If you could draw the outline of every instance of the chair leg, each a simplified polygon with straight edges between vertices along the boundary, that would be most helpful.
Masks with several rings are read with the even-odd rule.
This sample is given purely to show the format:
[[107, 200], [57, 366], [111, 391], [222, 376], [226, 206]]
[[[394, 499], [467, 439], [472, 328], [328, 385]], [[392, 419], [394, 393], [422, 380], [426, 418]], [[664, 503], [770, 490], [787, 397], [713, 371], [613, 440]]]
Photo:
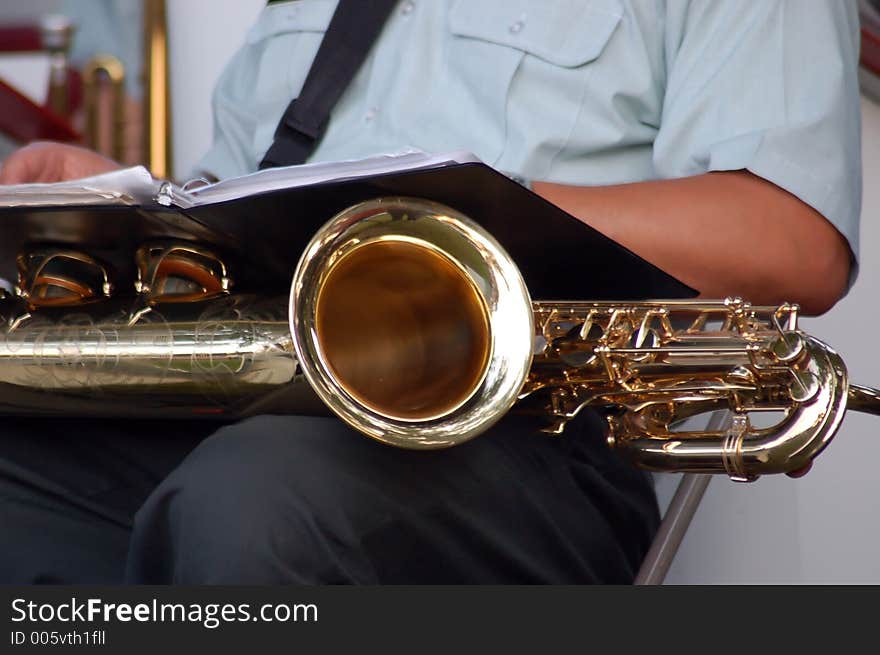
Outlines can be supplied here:
[[662, 584], [712, 477], [711, 474], [691, 474], [684, 475], [666, 512], [657, 533], [637, 575], [633, 584], [640, 585], [658, 585]]
[[[687, 531], [712, 477], [712, 474], [684, 474], [668, 507], [657, 533], [634, 581], [635, 585], [658, 585], [662, 584]], [[715, 411], [708, 421], [707, 430], [711, 431], [720, 429], [728, 417], [729, 411]]]

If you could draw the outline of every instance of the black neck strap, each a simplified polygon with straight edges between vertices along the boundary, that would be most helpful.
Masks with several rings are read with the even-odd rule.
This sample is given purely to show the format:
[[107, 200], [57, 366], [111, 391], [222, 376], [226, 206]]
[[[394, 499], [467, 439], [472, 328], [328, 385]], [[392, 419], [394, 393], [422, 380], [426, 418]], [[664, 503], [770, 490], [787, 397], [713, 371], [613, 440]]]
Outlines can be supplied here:
[[274, 140], [260, 164], [260, 169], [304, 163], [312, 153], [325, 132], [332, 110], [366, 58], [397, 0], [339, 0], [338, 4], [298, 97], [291, 101], [276, 129]]

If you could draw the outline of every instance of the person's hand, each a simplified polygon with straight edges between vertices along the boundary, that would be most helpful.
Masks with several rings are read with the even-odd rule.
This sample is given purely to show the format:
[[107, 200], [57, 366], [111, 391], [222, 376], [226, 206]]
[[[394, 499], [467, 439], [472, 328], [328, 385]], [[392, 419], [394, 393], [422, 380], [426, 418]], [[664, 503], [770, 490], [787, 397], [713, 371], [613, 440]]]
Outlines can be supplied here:
[[66, 144], [45, 141], [32, 143], [15, 151], [0, 166], [0, 185], [30, 183], [49, 183], [77, 179], [107, 172], [121, 168], [120, 164], [95, 152], [84, 148]]

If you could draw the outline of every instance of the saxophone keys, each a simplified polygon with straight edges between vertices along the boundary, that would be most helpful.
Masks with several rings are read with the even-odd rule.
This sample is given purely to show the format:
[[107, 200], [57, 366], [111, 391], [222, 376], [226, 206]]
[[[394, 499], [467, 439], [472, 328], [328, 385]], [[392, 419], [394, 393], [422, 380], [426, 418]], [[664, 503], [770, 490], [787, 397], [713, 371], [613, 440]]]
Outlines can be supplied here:
[[138, 249], [135, 256], [137, 271], [135, 289], [149, 304], [193, 302], [228, 294], [232, 283], [223, 260], [212, 251], [196, 244], [168, 242], [158, 242], [145, 245]]
[[808, 371], [793, 371], [792, 375], [795, 383], [789, 387], [789, 395], [794, 402], [801, 403], [807, 403], [814, 399], [820, 391], [821, 386], [818, 377], [814, 374]]
[[20, 254], [17, 259], [18, 273], [18, 282], [15, 288], [16, 295], [24, 300], [30, 309], [52, 306], [69, 306], [109, 297], [113, 289], [109, 280], [108, 267], [91, 256], [76, 250], [56, 248], [43, 248]]
[[784, 363], [792, 362], [798, 359], [804, 353], [805, 343], [803, 338], [798, 332], [783, 332], [771, 345], [771, 352], [777, 361]]

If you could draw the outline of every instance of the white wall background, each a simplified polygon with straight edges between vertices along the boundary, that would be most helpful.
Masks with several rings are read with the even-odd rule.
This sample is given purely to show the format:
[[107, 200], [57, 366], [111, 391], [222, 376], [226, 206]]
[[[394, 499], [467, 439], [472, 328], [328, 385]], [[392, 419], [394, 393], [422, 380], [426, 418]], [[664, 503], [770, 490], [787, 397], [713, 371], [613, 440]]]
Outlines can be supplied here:
[[[803, 479], [770, 476], [748, 485], [733, 484], [720, 477], [713, 479], [667, 578], [667, 583], [811, 583], [880, 584], [880, 468], [880, 418], [849, 412], [837, 436]], [[864, 187], [861, 232], [861, 262], [859, 278], [846, 298], [824, 317], [803, 320], [804, 329], [834, 346], [847, 363], [853, 381], [871, 386], [880, 385], [880, 369], [878, 291], [880, 285], [880, 104], [862, 98]], [[679, 476], [661, 476], [657, 491], [665, 502], [671, 497]]]
[[1, 3], [0, 10], [0, 17], [5, 25], [30, 24], [39, 19], [43, 15], [57, 11], [60, 4], [60, 0], [29, 0], [25, 2], [21, 0], [5, 0]]
[[[798, 480], [777, 476], [766, 477], [750, 485], [734, 484], [719, 476], [713, 480], [667, 579], [667, 583], [688, 584], [717, 583], [880, 583], [880, 458], [880, 419], [850, 412], [838, 436], [816, 462], [810, 474]], [[215, 81], [229, 57], [243, 41], [245, 31], [264, 4], [263, 0], [169, 0], [169, 17], [173, 124], [174, 171], [184, 177], [211, 142], [210, 93]], [[880, 105], [868, 100], [863, 101], [865, 190], [862, 229], [861, 275], [848, 296], [828, 316], [804, 321], [804, 328], [835, 346], [847, 361], [853, 379], [868, 385], [880, 384], [880, 350], [875, 349], [880, 315], [874, 304], [880, 283], [880, 222], [874, 219], [880, 212]], [[662, 475], [657, 487], [662, 503], [668, 502], [679, 476]]]
[[247, 29], [253, 24], [260, 11], [265, 5], [265, 0], [167, 0], [170, 66], [173, 172], [177, 179], [184, 180], [191, 172], [195, 164], [211, 143], [211, 118], [210, 102], [213, 86], [231, 56], [244, 42]]

